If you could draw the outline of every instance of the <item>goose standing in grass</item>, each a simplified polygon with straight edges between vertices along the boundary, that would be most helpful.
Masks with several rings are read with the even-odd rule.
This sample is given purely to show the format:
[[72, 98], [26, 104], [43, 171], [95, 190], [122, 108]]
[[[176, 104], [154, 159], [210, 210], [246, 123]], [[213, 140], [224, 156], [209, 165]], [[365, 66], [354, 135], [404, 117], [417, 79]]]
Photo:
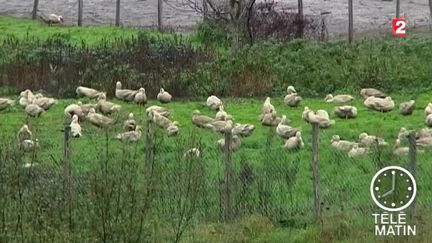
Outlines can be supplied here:
[[178, 135], [179, 131], [179, 125], [178, 121], [175, 121], [168, 125], [168, 127], [166, 129], [167, 136], [169, 137]]
[[400, 143], [400, 139], [396, 139], [395, 144], [393, 148], [393, 154], [399, 156], [403, 156], [408, 155], [409, 151], [409, 148], [407, 147], [402, 147]]
[[64, 113], [66, 117], [71, 118], [75, 115], [76, 115], [81, 119], [85, 118], [86, 114], [83, 111], [80, 105], [78, 104], [70, 104], [65, 108]]
[[77, 138], [81, 137], [82, 135], [81, 131], [82, 131], [81, 127], [79, 123], [79, 119], [77, 114], [73, 115], [72, 120], [70, 124], [71, 129], [71, 133], [72, 137]]
[[59, 24], [64, 22], [64, 20], [63, 16], [51, 13], [52, 14], [44, 15], [38, 15], [39, 18], [50, 26], [53, 24]]
[[192, 148], [188, 150], [183, 154], [183, 158], [199, 158], [200, 156], [200, 150], [197, 148]]
[[116, 84], [115, 95], [118, 99], [126, 101], [133, 101], [135, 97], [135, 96], [138, 92], [138, 90], [122, 89], [122, 85], [120, 81], [117, 81]]
[[103, 92], [99, 91], [95, 89], [90, 88], [82, 86], [78, 86], [76, 90], [76, 93], [78, 97], [86, 97], [91, 99], [95, 99], [99, 97]]
[[170, 116], [170, 110], [169, 112], [168, 108], [158, 106], [154, 105], [152, 106], [151, 106], [146, 109], [146, 113], [148, 117], [150, 117], [152, 112], [155, 112], [163, 116], [168, 117]]
[[429, 116], [427, 115], [432, 114], [432, 103], [427, 103], [429, 104], [425, 107], [424, 114], [425, 116]]
[[134, 98], [134, 102], [141, 105], [145, 105], [147, 102], [147, 98], [146, 94], [145, 89], [141, 87], [136, 94]]
[[42, 94], [36, 94], [34, 97], [33, 103], [37, 105], [45, 110], [49, 110], [53, 105], [57, 103], [57, 100], [53, 98], [44, 97]]
[[33, 139], [33, 135], [29, 128], [27, 124], [24, 124], [20, 129], [17, 134], [17, 138], [19, 143], [25, 140], [31, 140]]
[[288, 139], [291, 137], [295, 136], [299, 130], [288, 125], [286, 115], [283, 115], [281, 120], [278, 125], [277, 124], [276, 131], [277, 135], [284, 139]]
[[223, 105], [221, 100], [217, 97], [213, 95], [212, 95], [207, 98], [206, 105], [211, 109], [216, 111], [220, 109], [218, 108]]
[[404, 116], [412, 114], [415, 108], [415, 100], [411, 100], [409, 101], [400, 103], [399, 110], [400, 114], [404, 115]]
[[291, 137], [285, 141], [285, 143], [282, 147], [289, 150], [300, 149], [304, 147], [304, 143], [301, 136], [301, 132], [299, 131], [294, 135], [296, 136]]
[[128, 117], [124, 122], [123, 129], [125, 132], [128, 131], [134, 131], [136, 128], [137, 124], [134, 118], [134, 114], [133, 113], [129, 113]]
[[333, 96], [332, 94], [328, 94], [325, 98], [324, 100], [328, 103], [332, 103], [333, 102], [339, 104], [347, 103], [354, 100], [354, 98], [353, 96], [344, 94], [340, 95]]
[[208, 116], [202, 115], [199, 110], [194, 110], [192, 114], [192, 123], [197, 126], [201, 128], [205, 128], [207, 125], [207, 124], [211, 123], [215, 121], [216, 120]]
[[161, 87], [160, 91], [157, 96], [157, 100], [162, 103], [167, 103], [171, 102], [172, 96], [171, 94], [166, 91], [162, 88]]
[[87, 120], [89, 120], [91, 124], [101, 128], [108, 127], [108, 126], [113, 124], [114, 122], [114, 120], [101, 114], [96, 113], [95, 109], [93, 108], [91, 108], [87, 116]]
[[370, 152], [370, 149], [367, 147], [359, 147], [359, 145], [357, 144], [355, 144], [352, 149], [348, 152], [348, 157], [351, 158], [355, 158], [360, 157], [366, 155]]
[[15, 101], [10, 99], [4, 98], [0, 98], [0, 111], [5, 109], [10, 106], [12, 106], [15, 102]]
[[227, 112], [225, 112], [224, 107], [222, 104], [219, 108], [219, 110], [216, 114], [215, 119], [218, 120], [225, 121], [223, 120], [231, 119], [232, 117], [232, 116], [227, 114]]
[[232, 133], [233, 135], [237, 135], [243, 137], [247, 137], [251, 135], [255, 129], [255, 126], [251, 124], [244, 124], [236, 123], [233, 128]]
[[287, 94], [284, 98], [284, 104], [285, 104], [291, 107], [297, 107], [300, 103], [302, 101], [302, 97], [300, 96], [296, 93], [290, 93], [292, 94]]
[[357, 117], [357, 108], [353, 106], [337, 106], [339, 107], [335, 107], [333, 111], [334, 113], [337, 117], [346, 119], [355, 118]]
[[387, 144], [383, 138], [378, 137], [374, 135], [368, 135], [368, 134], [364, 132], [359, 135], [359, 144], [364, 146], [369, 147], [376, 145], [382, 146], [386, 146]]
[[136, 142], [141, 138], [142, 134], [141, 127], [137, 125], [134, 131], [129, 131], [118, 134], [116, 137], [118, 139], [122, 142], [125, 143], [131, 143]]
[[393, 109], [395, 106], [395, 104], [391, 97], [382, 98], [378, 98], [373, 96], [369, 96], [364, 102], [364, 105], [369, 108], [372, 109], [382, 112], [387, 112], [393, 110]]
[[363, 88], [365, 89], [361, 89], [360, 94], [364, 99], [368, 99], [366, 98], [370, 97], [385, 98], [387, 95], [381, 91], [373, 88]]
[[[232, 151], [236, 151], [240, 148], [241, 144], [240, 138], [236, 135], [234, 135], [232, 136], [231, 147]], [[225, 148], [225, 138], [222, 138], [217, 141], [218, 148], [219, 147], [223, 152]]]
[[121, 106], [117, 104], [107, 101], [105, 95], [101, 95], [98, 99], [98, 102], [96, 106], [96, 110], [97, 110], [103, 114], [105, 115], [110, 114], [117, 112], [118, 112], [121, 110]]
[[353, 142], [346, 140], [341, 140], [339, 135], [333, 135], [331, 141], [331, 146], [336, 149], [342, 151], [350, 152], [349, 151], [355, 146], [353, 145], [358, 145], [358, 143]]
[[271, 103], [271, 98], [269, 97], [268, 96], [263, 104], [261, 111], [260, 119], [262, 120], [263, 116], [267, 114], [271, 114], [275, 115], [277, 114], [276, 110], [272, 104]]
[[40, 117], [40, 116], [45, 110], [37, 105], [38, 104], [30, 104], [25, 107], [25, 111], [27, 114], [28, 115], [32, 117]]

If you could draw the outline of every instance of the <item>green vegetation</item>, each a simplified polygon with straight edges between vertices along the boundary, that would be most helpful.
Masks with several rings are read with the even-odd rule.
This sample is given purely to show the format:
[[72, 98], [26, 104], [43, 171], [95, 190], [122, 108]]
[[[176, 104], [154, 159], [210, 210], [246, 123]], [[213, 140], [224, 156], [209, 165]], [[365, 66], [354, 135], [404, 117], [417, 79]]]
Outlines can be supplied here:
[[[180, 240], [186, 242], [367, 242], [387, 240], [373, 237], [372, 213], [378, 210], [369, 197], [369, 182], [378, 167], [391, 164], [406, 166], [406, 158], [392, 156], [392, 146], [400, 128], [417, 129], [424, 127], [423, 108], [431, 101], [429, 91], [432, 72], [432, 40], [423, 37], [400, 40], [363, 40], [350, 45], [341, 42], [319, 43], [301, 40], [286, 43], [266, 42], [244, 47], [235, 56], [229, 52], [227, 37], [204, 26], [196, 34], [184, 39], [173, 36], [161, 39], [157, 34], [110, 27], [49, 27], [31, 21], [0, 17], [0, 31], [7, 33], [0, 48], [0, 94], [14, 98], [20, 89], [46, 90], [49, 94], [63, 99], [40, 118], [28, 118], [19, 104], [0, 112], [0, 216], [0, 241], [94, 241], [98, 239], [107, 242], [163, 242]], [[204, 97], [212, 93], [217, 95], [254, 98], [223, 98], [226, 111], [234, 116], [235, 122], [255, 124], [256, 130], [252, 136], [242, 139], [241, 149], [233, 154], [234, 178], [234, 221], [222, 224], [224, 155], [214, 144], [223, 136], [191, 125], [191, 113], [195, 108], [207, 115], [215, 116], [204, 104]], [[70, 210], [63, 182], [63, 124], [69, 122], [63, 115], [64, 107], [74, 102], [74, 89], [82, 83], [108, 92], [108, 98], [122, 106], [121, 113], [111, 116], [118, 121], [108, 130], [98, 129], [83, 120], [83, 137], [71, 140], [71, 158], [73, 168], [73, 198]], [[357, 96], [353, 104], [358, 108], [359, 118], [350, 120], [337, 119], [334, 126], [320, 132], [320, 179], [323, 221], [314, 224], [312, 214], [311, 151], [311, 127], [300, 118], [303, 107], [328, 110], [329, 114], [335, 105], [323, 102], [322, 94], [347, 91]], [[174, 94], [175, 102], [164, 105], [172, 111], [171, 118], [181, 124], [179, 137], [168, 138], [157, 128], [154, 138], [154, 164], [145, 163], [147, 120], [144, 107], [112, 99], [115, 80], [121, 80], [130, 88], [145, 87], [150, 101], [146, 106], [158, 104], [154, 99], [161, 85]], [[293, 126], [301, 128], [306, 147], [299, 151], [287, 151], [281, 148], [283, 141], [275, 133], [274, 129], [262, 126], [257, 118], [264, 100], [255, 96], [270, 95], [279, 115], [287, 115]], [[417, 172], [419, 193], [417, 199], [418, 236], [410, 240], [423, 243], [430, 239], [430, 213], [427, 209], [432, 195], [430, 185], [432, 166], [429, 162], [432, 150], [419, 155]], [[411, 99], [416, 99], [417, 107], [412, 116], [400, 116], [397, 109], [386, 114], [365, 109], [358, 94], [359, 87], [378, 87], [391, 94], [396, 103]], [[336, 152], [330, 147], [330, 138], [336, 134], [347, 140], [356, 140], [362, 131], [383, 137], [390, 145], [363, 158], [349, 159], [346, 153]], [[139, 124], [144, 126], [143, 138], [136, 144], [124, 145], [115, 139], [128, 112], [133, 112]], [[16, 152], [16, 133], [25, 122], [40, 141], [41, 149], [32, 155]], [[299, 108], [291, 108], [283, 105], [283, 93], [287, 85], [294, 85], [305, 99]], [[196, 161], [183, 158], [183, 152], [192, 147], [201, 147], [202, 157]], [[38, 163], [33, 169], [23, 170], [21, 166], [30, 161]], [[390, 238], [402, 242], [406, 238]], [[84, 103], [93, 102], [83, 98]]]

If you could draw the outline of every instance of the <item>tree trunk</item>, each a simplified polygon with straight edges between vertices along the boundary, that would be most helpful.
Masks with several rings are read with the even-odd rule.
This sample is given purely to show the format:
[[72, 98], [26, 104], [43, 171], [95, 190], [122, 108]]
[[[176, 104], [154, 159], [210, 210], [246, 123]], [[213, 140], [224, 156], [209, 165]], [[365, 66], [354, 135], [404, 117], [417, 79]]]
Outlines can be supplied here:
[[207, 0], [202, 0], [203, 10], [203, 17], [204, 21], [207, 21], [208, 17], [208, 9]]
[[162, 0], [158, 0], [158, 6], [157, 4], [158, 10], [157, 8], [158, 14], [158, 30], [161, 31], [163, 30], [162, 21], [163, 8], [162, 5]]
[[78, 26], [82, 26], [82, 22], [83, 8], [83, 0], [78, 0]]
[[349, 43], [351, 43], [353, 39], [353, 0], [348, 0], [348, 4], [349, 18], [349, 28], [348, 33], [349, 31], [348, 35], [349, 33], [348, 39]]
[[120, 25], [120, 0], [117, 0], [116, 3], [116, 14], [115, 21], [115, 25], [118, 26]]
[[304, 19], [303, 8], [303, 0], [298, 0], [298, 34], [297, 32], [298, 38], [302, 38], [303, 37], [304, 29], [304, 24], [303, 17]]
[[37, 13], [38, 8], [39, 0], [34, 0], [34, 2], [32, 14], [32, 19], [36, 19]]
[[432, 0], [429, 0], [429, 4], [430, 16], [430, 28], [432, 31]]

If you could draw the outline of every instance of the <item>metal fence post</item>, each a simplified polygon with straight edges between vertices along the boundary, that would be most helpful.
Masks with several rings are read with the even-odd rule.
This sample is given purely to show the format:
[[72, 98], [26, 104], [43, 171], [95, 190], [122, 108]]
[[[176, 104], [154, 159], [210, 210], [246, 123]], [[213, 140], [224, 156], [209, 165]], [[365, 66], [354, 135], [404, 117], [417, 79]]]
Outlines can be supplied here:
[[348, 40], [350, 44], [353, 40], [353, 0], [348, 0], [348, 4], [349, 18], [348, 39]]
[[225, 131], [225, 146], [224, 150], [225, 156], [225, 175], [224, 180], [225, 188], [224, 209], [224, 217], [225, 221], [229, 221], [232, 217], [232, 178], [233, 174], [232, 167], [232, 132], [230, 131]]
[[67, 124], [64, 128], [64, 143], [63, 160], [64, 166], [65, 188], [65, 192], [67, 196], [68, 212], [69, 225], [69, 229], [72, 230], [72, 176], [72, 167], [70, 157], [70, 146], [71, 132], [71, 128], [69, 124]]
[[115, 25], [118, 26], [120, 25], [120, 0], [117, 0], [116, 3], [116, 14], [115, 21]]
[[312, 159], [311, 163], [312, 171], [312, 177], [313, 193], [314, 215], [316, 220], [320, 220], [320, 205], [319, 184], [319, 125], [316, 123], [312, 123]]
[[[415, 180], [416, 180], [416, 176], [417, 156], [416, 139], [416, 135], [415, 131], [411, 131], [408, 137], [409, 145], [409, 168]], [[415, 198], [411, 206], [411, 219], [413, 219], [415, 215], [415, 207], [416, 201]]]

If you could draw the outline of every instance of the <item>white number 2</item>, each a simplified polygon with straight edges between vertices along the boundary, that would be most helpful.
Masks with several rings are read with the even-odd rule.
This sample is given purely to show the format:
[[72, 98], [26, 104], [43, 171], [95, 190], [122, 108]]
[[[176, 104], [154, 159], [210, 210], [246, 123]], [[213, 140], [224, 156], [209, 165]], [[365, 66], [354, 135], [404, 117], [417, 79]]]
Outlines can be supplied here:
[[397, 34], [405, 34], [406, 32], [406, 23], [407, 22], [403, 21], [400, 20], [396, 22], [396, 26], [397, 28], [395, 32]]

